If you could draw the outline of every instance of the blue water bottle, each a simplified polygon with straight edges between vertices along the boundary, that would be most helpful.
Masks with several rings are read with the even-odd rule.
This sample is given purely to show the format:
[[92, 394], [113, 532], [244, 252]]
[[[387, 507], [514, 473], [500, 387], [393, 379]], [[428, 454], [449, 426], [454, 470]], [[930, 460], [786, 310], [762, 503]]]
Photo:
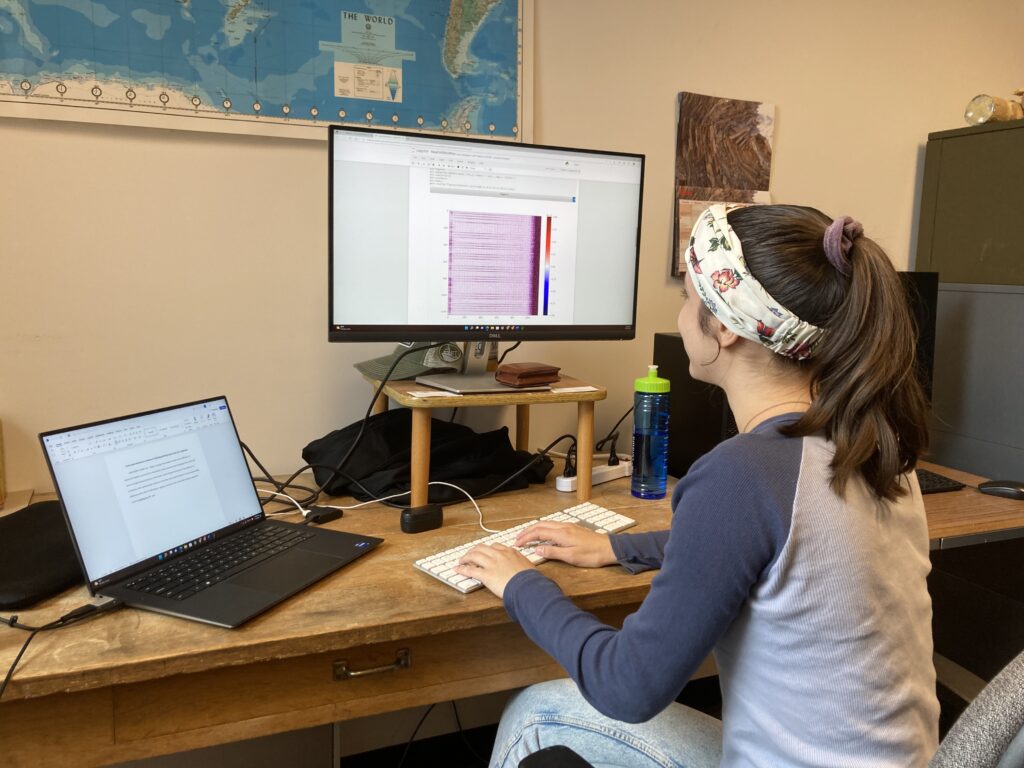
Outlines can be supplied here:
[[649, 365], [647, 377], [635, 379], [633, 422], [632, 478], [631, 491], [633, 496], [646, 499], [660, 499], [666, 495], [669, 428], [669, 380], [657, 377], [657, 365]]

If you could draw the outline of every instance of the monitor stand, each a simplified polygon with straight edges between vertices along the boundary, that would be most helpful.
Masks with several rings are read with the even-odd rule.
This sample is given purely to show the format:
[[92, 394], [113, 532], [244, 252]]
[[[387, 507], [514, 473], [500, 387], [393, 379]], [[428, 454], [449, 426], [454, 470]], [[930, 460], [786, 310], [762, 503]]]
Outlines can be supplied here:
[[458, 373], [433, 374], [417, 376], [415, 382], [459, 394], [502, 393], [551, 390], [548, 384], [525, 387], [511, 387], [497, 382], [493, 371], [488, 371], [487, 367], [492, 351], [496, 352], [497, 342], [465, 342], [463, 346], [462, 371]]

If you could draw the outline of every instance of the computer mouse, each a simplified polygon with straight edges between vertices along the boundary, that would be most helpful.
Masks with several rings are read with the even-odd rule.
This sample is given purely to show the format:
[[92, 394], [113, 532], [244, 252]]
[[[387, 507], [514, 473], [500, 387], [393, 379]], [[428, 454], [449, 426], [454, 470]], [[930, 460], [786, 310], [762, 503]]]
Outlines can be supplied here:
[[990, 480], [979, 484], [978, 488], [982, 493], [1014, 499], [1020, 500], [1024, 500], [1024, 482], [1012, 480]]

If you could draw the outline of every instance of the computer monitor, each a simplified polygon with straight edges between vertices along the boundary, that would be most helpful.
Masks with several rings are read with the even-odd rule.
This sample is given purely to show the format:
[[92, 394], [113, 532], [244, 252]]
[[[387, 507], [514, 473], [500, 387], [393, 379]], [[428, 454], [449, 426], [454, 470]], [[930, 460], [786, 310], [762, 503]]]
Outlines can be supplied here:
[[635, 330], [644, 155], [514, 143], [450, 136], [333, 126], [329, 130], [329, 341], [452, 341], [633, 339]]

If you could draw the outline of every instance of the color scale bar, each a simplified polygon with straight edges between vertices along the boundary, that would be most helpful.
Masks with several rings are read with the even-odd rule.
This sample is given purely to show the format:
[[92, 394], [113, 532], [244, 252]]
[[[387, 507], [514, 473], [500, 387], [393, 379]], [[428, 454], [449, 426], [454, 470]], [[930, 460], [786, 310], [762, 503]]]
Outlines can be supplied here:
[[551, 256], [552, 217], [548, 216], [546, 220], [545, 248], [544, 263], [543, 307], [542, 312], [543, 316], [548, 316], [549, 304], [550, 272]]

